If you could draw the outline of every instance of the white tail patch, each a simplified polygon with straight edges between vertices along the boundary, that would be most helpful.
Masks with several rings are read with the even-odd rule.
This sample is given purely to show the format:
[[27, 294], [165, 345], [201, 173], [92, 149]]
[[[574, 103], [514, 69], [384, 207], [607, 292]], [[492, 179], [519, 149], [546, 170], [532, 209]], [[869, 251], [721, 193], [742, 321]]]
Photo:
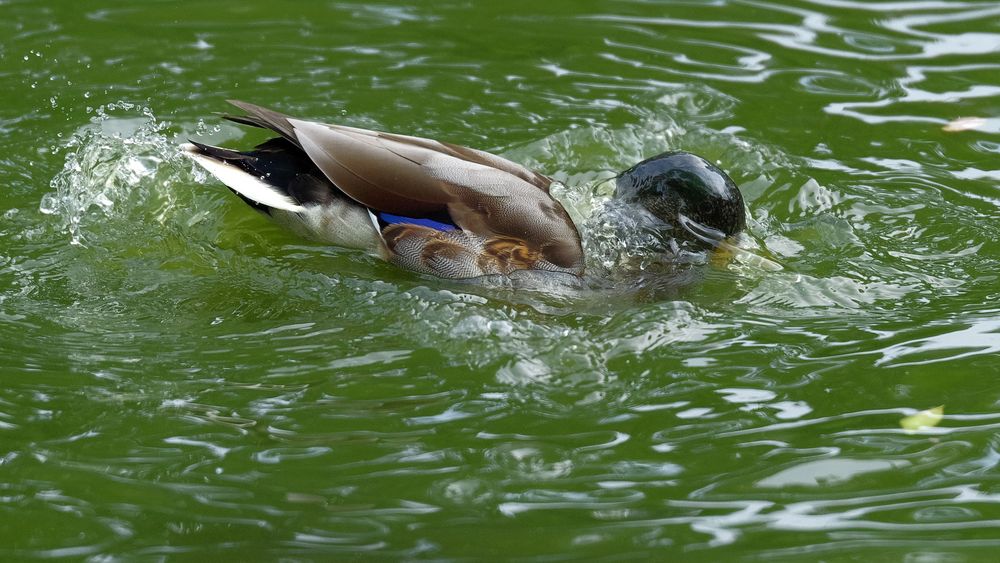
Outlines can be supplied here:
[[228, 187], [247, 198], [268, 207], [294, 212], [300, 212], [305, 211], [303, 207], [271, 185], [237, 167], [201, 154], [195, 145], [187, 143], [180, 146], [185, 155], [191, 158]]

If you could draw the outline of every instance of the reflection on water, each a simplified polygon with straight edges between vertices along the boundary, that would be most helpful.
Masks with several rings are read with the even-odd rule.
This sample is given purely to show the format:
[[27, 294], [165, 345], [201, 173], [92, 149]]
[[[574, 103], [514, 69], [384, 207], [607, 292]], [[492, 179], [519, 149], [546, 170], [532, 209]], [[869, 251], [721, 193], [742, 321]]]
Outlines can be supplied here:
[[[1000, 321], [982, 319], [972, 322], [971, 327], [955, 330], [953, 321], [947, 324], [948, 331], [942, 334], [915, 339], [904, 343], [890, 346], [880, 351], [882, 357], [875, 361], [876, 365], [891, 363], [895, 365], [912, 365], [938, 361], [959, 359], [964, 357], [983, 354], [993, 354], [1000, 351]], [[897, 362], [898, 359], [909, 356], [943, 351], [949, 353], [941, 358], [911, 359], [907, 362]], [[956, 353], [960, 350], [969, 350], [964, 352]]]
[[[416, 7], [342, 2], [296, 18], [250, 2], [229, 16], [248, 22], [261, 56], [244, 60], [242, 27], [220, 24], [218, 7], [177, 10], [166, 4], [74, 15], [24, 2], [5, 4], [0, 66], [16, 116], [0, 116], [0, 167], [10, 184], [0, 229], [0, 358], [7, 367], [0, 403], [6, 557], [152, 558], [211, 551], [241, 558], [648, 558], [652, 552], [713, 559], [988, 558], [998, 546], [996, 356], [1000, 349], [997, 301], [997, 48], [994, 2], [920, 2], [593, 3], [499, 8], [446, 3]], [[244, 146], [261, 139], [252, 132], [198, 120], [238, 94], [307, 117], [434, 136], [495, 151], [555, 176], [554, 192], [581, 228], [594, 281], [588, 286], [520, 280], [477, 286], [414, 276], [354, 252], [306, 244], [257, 217], [177, 155], [176, 144], [190, 135]], [[723, 166], [745, 190], [750, 226], [727, 257], [695, 253], [666, 261], [643, 219], [611, 198], [615, 173], [646, 157], [674, 148], [696, 152]], [[901, 418], [943, 403], [945, 415], [936, 427], [905, 430]], [[147, 37], [134, 33], [150, 22], [177, 22]]]

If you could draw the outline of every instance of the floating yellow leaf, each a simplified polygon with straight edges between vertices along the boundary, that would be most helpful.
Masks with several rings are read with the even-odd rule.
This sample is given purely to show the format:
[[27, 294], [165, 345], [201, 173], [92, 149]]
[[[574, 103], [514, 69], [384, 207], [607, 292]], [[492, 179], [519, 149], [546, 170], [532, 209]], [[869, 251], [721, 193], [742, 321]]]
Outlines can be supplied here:
[[943, 417], [943, 406], [944, 405], [921, 411], [911, 416], [907, 416], [900, 420], [900, 424], [903, 429], [911, 432], [926, 428], [933, 427], [939, 424]]
[[966, 130], [977, 129], [986, 123], [985, 119], [978, 117], [962, 117], [951, 121], [942, 128], [945, 132], [957, 132]]

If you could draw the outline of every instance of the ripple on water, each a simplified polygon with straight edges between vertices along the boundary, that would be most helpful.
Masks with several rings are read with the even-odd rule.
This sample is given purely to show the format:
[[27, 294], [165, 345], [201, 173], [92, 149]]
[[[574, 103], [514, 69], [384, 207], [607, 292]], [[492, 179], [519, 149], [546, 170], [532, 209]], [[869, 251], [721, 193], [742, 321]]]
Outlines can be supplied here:
[[[259, 220], [218, 189], [187, 188], [205, 181], [174, 149], [172, 130], [149, 111], [116, 103], [74, 134], [37, 216], [27, 207], [5, 214], [0, 230], [15, 246], [0, 258], [0, 355], [10, 370], [0, 402], [0, 429], [11, 443], [0, 462], [11, 474], [32, 477], [1, 483], [13, 537], [40, 538], [38, 530], [59, 530], [40, 548], [2, 551], [11, 557], [170, 555], [208, 548], [253, 557], [473, 557], [486, 545], [503, 545], [505, 557], [645, 554], [718, 548], [719, 558], [762, 545], [761, 558], [925, 551], [993, 554], [998, 518], [995, 392], [988, 379], [960, 378], [962, 370], [990, 373], [1000, 340], [993, 307], [997, 198], [992, 197], [993, 116], [959, 132], [941, 128], [996, 94], [995, 63], [956, 58], [994, 48], [995, 34], [949, 29], [993, 16], [996, 7], [931, 1], [888, 6], [824, 0], [793, 6], [733, 2], [700, 6], [701, 16], [645, 18], [615, 13], [581, 16], [592, 45], [510, 59], [549, 83], [532, 91], [525, 76], [508, 76], [505, 90], [478, 64], [451, 65], [416, 39], [442, 35], [439, 52], [454, 52], [458, 39], [418, 27], [436, 19], [423, 8], [335, 6], [352, 30], [394, 25], [403, 38], [364, 48], [274, 47], [316, 67], [304, 77], [279, 77], [273, 68], [254, 67], [248, 83], [336, 92], [338, 80], [379, 64], [371, 90], [443, 90], [458, 110], [423, 119], [441, 107], [404, 99], [383, 118], [439, 133], [514, 119], [485, 108], [491, 99], [545, 137], [505, 129], [506, 141], [538, 139], [504, 154], [559, 178], [553, 189], [581, 227], [592, 270], [607, 278], [631, 262], [639, 272], [659, 271], [639, 224], [630, 232], [608, 224], [613, 175], [632, 163], [667, 149], [684, 148], [721, 163], [745, 186], [751, 219], [745, 251], [781, 264], [778, 272], [738, 258], [726, 267], [692, 259], [693, 290], [537, 292], [466, 286], [410, 276], [355, 254], [302, 244]], [[789, 88], [805, 109], [788, 108], [790, 125], [815, 111], [816, 137], [804, 133], [783, 146], [769, 144], [775, 90]], [[189, 36], [182, 59], [143, 72], [184, 73], [201, 60], [222, 65], [227, 29]], [[914, 432], [899, 427], [901, 417], [947, 402], [941, 424]], [[353, 124], [376, 126], [375, 112], [346, 97], [329, 102]], [[315, 38], [320, 24], [284, 19], [260, 32]], [[882, 15], [852, 25], [848, 12], [873, 10]], [[210, 76], [204, 88], [233, 88], [227, 76]], [[207, 132], [215, 141], [243, 134], [224, 127]], [[123, 11], [93, 14], [109, 22], [129, 21]], [[551, 546], [525, 529], [550, 533]]]

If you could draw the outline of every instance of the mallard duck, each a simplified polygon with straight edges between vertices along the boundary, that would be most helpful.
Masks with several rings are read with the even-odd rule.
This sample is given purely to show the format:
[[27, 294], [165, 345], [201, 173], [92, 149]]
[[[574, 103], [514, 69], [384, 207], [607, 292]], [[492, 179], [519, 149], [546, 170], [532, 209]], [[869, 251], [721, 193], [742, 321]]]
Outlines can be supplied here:
[[[186, 154], [211, 173], [250, 206], [303, 236], [330, 244], [365, 251], [406, 269], [446, 278], [468, 278], [535, 270], [583, 276], [584, 255], [578, 230], [561, 204], [548, 193], [553, 180], [504, 158], [486, 152], [429, 139], [298, 119], [247, 102], [229, 101], [247, 114], [222, 116], [230, 121], [271, 130], [279, 135], [246, 152], [191, 141], [182, 147]], [[636, 201], [665, 222], [704, 237], [704, 232], [690, 227], [691, 222], [729, 236], [745, 225], [742, 196], [730, 178], [708, 162], [689, 153], [671, 152], [643, 161], [617, 177], [619, 197]]]

